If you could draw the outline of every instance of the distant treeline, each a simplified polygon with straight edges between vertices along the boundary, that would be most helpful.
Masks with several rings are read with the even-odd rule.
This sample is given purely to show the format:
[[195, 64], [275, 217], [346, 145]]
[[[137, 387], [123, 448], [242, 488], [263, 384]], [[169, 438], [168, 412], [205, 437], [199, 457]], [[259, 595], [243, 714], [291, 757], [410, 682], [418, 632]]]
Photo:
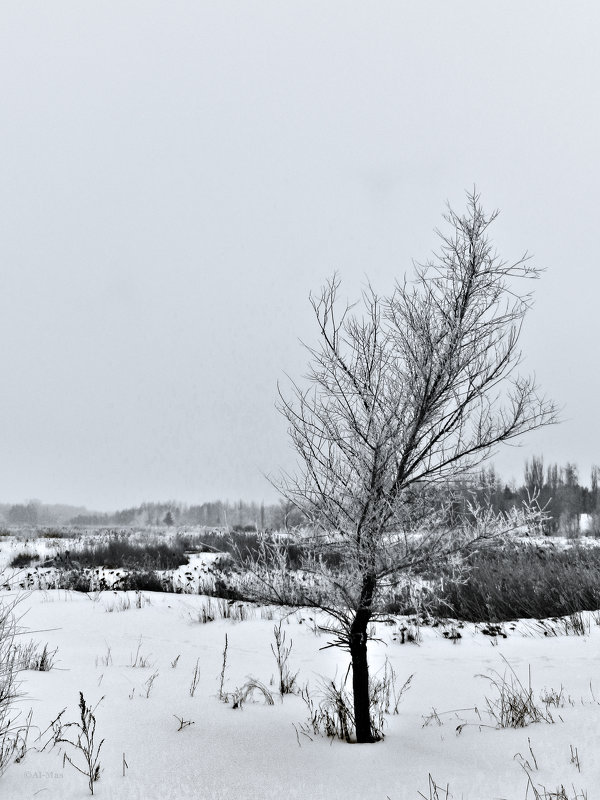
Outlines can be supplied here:
[[296, 526], [302, 523], [302, 518], [298, 511], [289, 503], [284, 502], [266, 505], [262, 503], [240, 501], [235, 502], [223, 501], [208, 502], [198, 505], [188, 505], [175, 502], [157, 503], [144, 503], [137, 507], [120, 510], [111, 514], [79, 514], [69, 521], [74, 525], [164, 525], [171, 526], [200, 525], [210, 527], [219, 527], [252, 531], [269, 529], [274, 530]]
[[75, 516], [88, 513], [88, 510], [84, 507], [61, 504], [45, 504], [38, 500], [30, 500], [20, 504], [0, 504], [0, 519], [4, 524], [28, 526], [42, 525], [47, 526], [59, 526], [69, 524], [71, 519]]
[[[292, 504], [284, 500], [274, 504], [239, 501], [218, 501], [189, 506], [178, 502], [148, 503], [110, 513], [93, 513], [84, 508], [43, 504], [39, 500], [13, 505], [0, 505], [0, 517], [8, 525], [43, 526], [59, 525], [102, 526], [188, 526], [198, 525], [243, 531], [278, 530], [302, 525], [302, 516]], [[479, 474], [458, 484], [458, 489], [466, 497], [474, 497], [483, 505], [491, 505], [494, 510], [504, 513], [530, 497], [537, 497], [539, 504], [547, 511], [546, 534], [576, 535], [580, 532], [600, 536], [600, 502], [598, 485], [600, 476], [600, 467], [594, 466], [591, 471], [589, 485], [580, 483], [577, 466], [569, 462], [563, 466], [552, 464], [545, 467], [542, 457], [536, 456], [525, 463], [522, 485], [504, 482], [493, 466], [481, 470]]]
[[541, 508], [545, 509], [548, 517], [545, 527], [548, 534], [576, 535], [581, 532], [600, 536], [600, 504], [599, 489], [600, 467], [594, 465], [591, 470], [589, 485], [580, 483], [577, 465], [570, 463], [561, 466], [555, 463], [545, 467], [542, 456], [534, 456], [530, 461], [526, 461], [524, 470], [523, 483], [519, 486], [505, 484], [496, 472], [493, 466], [481, 471], [474, 486], [468, 487], [482, 504], [489, 504], [497, 511], [507, 511], [530, 498], [536, 498]]
[[235, 502], [223, 501], [210, 502], [199, 505], [186, 505], [174, 501], [159, 503], [144, 503], [139, 506], [108, 513], [91, 512], [86, 509], [67, 506], [53, 506], [34, 501], [12, 505], [0, 505], [0, 516], [5, 524], [27, 526], [75, 525], [84, 526], [172, 526], [199, 525], [252, 531], [269, 529], [276, 530], [299, 525], [302, 521], [301, 514], [289, 503], [284, 501], [274, 504], [240, 501]]

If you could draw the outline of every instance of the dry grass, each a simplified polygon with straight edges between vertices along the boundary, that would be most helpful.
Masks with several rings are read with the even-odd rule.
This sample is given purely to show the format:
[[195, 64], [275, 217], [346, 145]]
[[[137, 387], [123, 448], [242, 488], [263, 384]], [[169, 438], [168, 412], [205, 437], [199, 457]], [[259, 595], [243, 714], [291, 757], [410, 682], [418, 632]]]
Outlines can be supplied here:
[[19, 695], [18, 686], [18, 673], [23, 667], [17, 655], [16, 637], [19, 633], [16, 610], [21, 598], [0, 601], [0, 777], [12, 761], [18, 761], [25, 755], [31, 719], [31, 715], [20, 721], [20, 715], [14, 706]]
[[[548, 723], [555, 723], [549, 708], [550, 703], [536, 702], [531, 682], [531, 667], [528, 671], [528, 680], [526, 684], [521, 681], [513, 668], [504, 658], [506, 665], [506, 671], [502, 674], [494, 670], [491, 676], [484, 676], [489, 682], [496, 695], [490, 698], [486, 697], [487, 712], [499, 728], [521, 728], [533, 723], [543, 722]], [[551, 697], [557, 694], [551, 690]]]
[[426, 795], [421, 792], [418, 792], [419, 796], [425, 800], [450, 800], [451, 796], [449, 792], [449, 787], [448, 783], [444, 788], [436, 783], [431, 774], [428, 775], [428, 794]]
[[[468, 572], [456, 580], [450, 565], [442, 569], [442, 574], [431, 575], [432, 585], [421, 592], [421, 601], [432, 614], [474, 622], [499, 622], [520, 618], [538, 619], [571, 616], [571, 623], [565, 633], [583, 635], [585, 631], [576, 616], [581, 611], [593, 611], [600, 608], [600, 547], [573, 546], [567, 549], [559, 549], [550, 542], [544, 546], [517, 543], [482, 550], [468, 558]], [[393, 608], [400, 613], [415, 613], [414, 599], [407, 590], [406, 595], [397, 596]]]

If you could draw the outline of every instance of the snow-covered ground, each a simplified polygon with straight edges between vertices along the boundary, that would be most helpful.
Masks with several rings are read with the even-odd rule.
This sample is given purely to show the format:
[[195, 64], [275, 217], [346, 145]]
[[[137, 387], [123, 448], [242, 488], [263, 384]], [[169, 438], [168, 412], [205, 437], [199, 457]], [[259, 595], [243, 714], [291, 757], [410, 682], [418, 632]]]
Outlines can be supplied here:
[[[38, 589], [20, 595], [21, 643], [32, 640], [56, 652], [52, 670], [21, 672], [21, 720], [33, 709], [27, 756], [0, 776], [0, 799], [15, 800], [37, 797], [58, 800], [90, 796], [85, 777], [62, 759], [65, 752], [79, 764], [78, 755], [67, 745], [50, 747], [48, 726], [64, 708], [63, 723], [79, 720], [79, 691], [96, 710], [97, 740], [105, 739], [100, 753], [101, 773], [94, 795], [115, 800], [273, 800], [286, 797], [307, 800], [437, 800], [523, 800], [536, 797], [530, 780], [542, 797], [564, 785], [568, 800], [600, 798], [600, 756], [596, 742], [600, 723], [600, 614], [583, 614], [583, 637], [562, 621], [522, 621], [501, 626], [506, 638], [480, 625], [420, 627], [418, 643], [402, 643], [405, 619], [378, 626], [370, 650], [371, 672], [378, 673], [387, 658], [398, 675], [398, 684], [415, 675], [396, 715], [387, 716], [384, 742], [359, 746], [301, 732], [308, 708], [298, 695], [277, 696], [277, 666], [272, 650], [275, 624], [282, 620], [287, 642], [292, 644], [290, 667], [317, 702], [322, 678], [340, 680], [347, 674], [348, 654], [326, 646], [329, 638], [318, 630], [314, 612], [259, 607], [191, 594], [109, 591], [86, 593]], [[486, 706], [498, 696], [490, 678], [511, 674], [511, 668], [527, 688], [530, 672], [534, 699], [555, 720], [518, 729], [499, 729]], [[76, 553], [86, 534], [68, 540], [21, 536], [0, 538], [0, 569], [24, 549], [49, 559], [66, 550]], [[272, 689], [275, 705], [267, 705], [259, 692], [239, 710], [218, 699], [226, 635], [228, 647], [223, 689], [231, 693], [251, 676]], [[181, 585], [195, 591], [218, 556], [196, 553], [177, 573]], [[5, 568], [2, 586], [9, 577], [16, 586], [33, 567], [20, 572]], [[14, 591], [0, 591], [0, 604], [16, 596]], [[190, 689], [197, 665], [201, 674], [194, 692]], [[546, 708], [540, 697], [559, 700]]]
[[[174, 529], [154, 529], [112, 531], [108, 529], [81, 529], [74, 533], [65, 528], [61, 538], [47, 538], [33, 530], [11, 531], [11, 535], [0, 537], [0, 588], [45, 589], [56, 588], [61, 572], [53, 563], [62, 560], [62, 569], [76, 564], [78, 551], [85, 546], [105, 545], [113, 538], [126, 540], [129, 544], [167, 544], [178, 532]], [[163, 571], [155, 570], [157, 575], [170, 578], [176, 590], [191, 593], [212, 590], [221, 567], [229, 563], [230, 557], [226, 552], [191, 552], [187, 554], [188, 563], [177, 568]], [[90, 567], [82, 570], [83, 574], [92, 578], [92, 585], [107, 585], [111, 587], [128, 571], [122, 568], [113, 569], [101, 567]], [[37, 559], [25, 567], [11, 567], [10, 563], [16, 555], [28, 555]], [[204, 528], [190, 528], [191, 534], [198, 536]], [[73, 561], [65, 562], [65, 555]]]
[[[271, 648], [274, 625], [283, 612], [271, 609], [253, 609], [246, 620], [218, 619], [202, 625], [202, 609], [219, 601], [198, 596], [144, 593], [140, 603], [136, 594], [107, 592], [93, 597], [58, 590], [32, 592], [21, 601], [22, 624], [31, 630], [23, 636], [58, 649], [52, 671], [22, 673], [22, 711], [34, 710], [30, 744], [40, 748], [50, 735], [34, 740], [65, 707], [64, 722], [77, 720], [79, 691], [97, 708], [97, 738], [105, 739], [100, 756], [102, 770], [94, 795], [106, 798], [222, 800], [291, 798], [404, 800], [430, 797], [429, 775], [456, 800], [521, 800], [526, 797], [527, 767], [535, 784], [553, 791], [562, 783], [570, 792], [587, 790], [589, 800], [600, 790], [600, 756], [596, 742], [600, 719], [600, 628], [590, 614], [588, 635], [549, 635], [532, 621], [503, 626], [508, 638], [487, 636], [477, 626], [463, 626], [459, 640], [444, 638], [444, 628], [420, 628], [421, 643], [399, 644], [398, 625], [380, 625], [377, 632], [383, 641], [370, 644], [373, 672], [389, 658], [401, 682], [415, 674], [397, 715], [388, 716], [385, 741], [372, 745], [352, 745], [323, 738], [298, 736], [294, 727], [306, 719], [306, 707], [298, 696], [275, 697], [275, 705], [266, 705], [259, 696], [238, 710], [218, 699], [225, 635], [229, 640], [224, 689], [231, 692], [251, 676], [268, 685], [276, 676], [276, 664]], [[59, 746], [42, 753], [31, 747], [22, 763], [12, 764], [0, 780], [0, 797], [15, 800], [37, 797], [59, 800], [89, 796], [85, 778], [64, 760]], [[496, 695], [486, 675], [506, 672], [506, 660], [526, 685], [529, 667], [535, 696], [563, 688], [564, 707], [550, 708], [555, 724], [538, 723], [521, 729], [497, 729], [485, 712], [486, 699]], [[315, 631], [312, 611], [286, 616], [283, 629], [293, 645], [289, 666], [317, 693], [320, 676], [341, 678], [348, 667], [348, 655], [335, 649], [322, 649], [328, 637]], [[201, 676], [193, 697], [190, 688], [196, 662]], [[571, 747], [577, 750], [581, 771], [572, 761]], [[137, 657], [148, 661], [145, 667], [130, 666]], [[180, 730], [178, 718], [195, 723]], [[156, 673], [149, 693], [147, 680]]]

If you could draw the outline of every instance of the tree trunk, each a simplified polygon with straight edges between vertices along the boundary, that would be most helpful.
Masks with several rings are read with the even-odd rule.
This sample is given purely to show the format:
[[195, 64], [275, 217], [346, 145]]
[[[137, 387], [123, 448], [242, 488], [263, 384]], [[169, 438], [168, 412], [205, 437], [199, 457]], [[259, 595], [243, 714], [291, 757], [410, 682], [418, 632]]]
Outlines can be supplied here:
[[350, 630], [350, 650], [352, 662], [353, 678], [353, 696], [356, 734], [358, 743], [370, 743], [378, 740], [374, 735], [371, 722], [370, 701], [369, 672], [367, 654], [367, 631], [369, 622], [372, 617], [372, 603], [377, 581], [374, 573], [370, 571], [363, 574], [359, 607], [356, 611]]
[[357, 743], [370, 743], [376, 741], [372, 730], [370, 708], [369, 673], [367, 654], [367, 628], [371, 615], [370, 610], [361, 610], [357, 612], [352, 624], [350, 634], [350, 650], [352, 662], [353, 682], [353, 698]]

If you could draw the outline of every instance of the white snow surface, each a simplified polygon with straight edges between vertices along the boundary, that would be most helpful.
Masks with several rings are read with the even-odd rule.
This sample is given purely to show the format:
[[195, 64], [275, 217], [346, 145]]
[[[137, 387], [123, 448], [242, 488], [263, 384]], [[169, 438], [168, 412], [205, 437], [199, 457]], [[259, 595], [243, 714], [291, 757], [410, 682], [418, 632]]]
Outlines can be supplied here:
[[[193, 594], [107, 591], [87, 594], [58, 590], [36, 590], [20, 594], [21, 642], [35, 641], [57, 651], [51, 671], [22, 671], [18, 707], [22, 720], [32, 708], [32, 724], [27, 755], [20, 763], [12, 763], [0, 780], [0, 800], [73, 800], [90, 796], [85, 777], [63, 760], [64, 745], [40, 751], [51, 734], [36, 738], [64, 708], [63, 722], [76, 722], [80, 690], [96, 710], [97, 740], [103, 739], [100, 780], [94, 785], [94, 796], [114, 800], [415, 800], [523, 800], [534, 797], [526, 770], [542, 797], [564, 785], [569, 800], [600, 798], [600, 752], [596, 743], [600, 724], [600, 614], [582, 614], [586, 636], [566, 635], [563, 621], [519, 621], [501, 626], [506, 637], [485, 635], [482, 625], [420, 627], [420, 642], [401, 644], [400, 628], [409, 623], [403, 618], [377, 626], [368, 650], [372, 675], [389, 659], [401, 683], [414, 676], [396, 715], [387, 716], [384, 741], [362, 746], [303, 734], [299, 726], [307, 720], [306, 704], [296, 695], [277, 696], [276, 662], [272, 650], [274, 625], [282, 619], [287, 642], [292, 644], [290, 666], [317, 700], [321, 678], [341, 680], [348, 670], [349, 654], [327, 646], [329, 637], [317, 629], [315, 611], [250, 606]], [[519, 729], [499, 729], [486, 711], [486, 698], [497, 697], [489, 678], [509, 672], [509, 664], [525, 686], [530, 679], [536, 701], [542, 693], [563, 690], [564, 706], [550, 709], [555, 724], [538, 723]], [[224, 690], [231, 692], [252, 676], [271, 688], [276, 703], [267, 706], [258, 695], [239, 710], [218, 699], [225, 635], [229, 646]], [[7, 539], [0, 562], [6, 563], [24, 545]], [[65, 547], [65, 542], [26, 542], [31, 549]], [[189, 689], [197, 662], [201, 676], [193, 697]], [[14, 590], [0, 592], [0, 604], [17, 596]], [[145, 667], [130, 666], [137, 654], [148, 660]], [[194, 722], [181, 731], [177, 717]], [[193, 561], [199, 571], [211, 559]], [[455, 641], [444, 637], [454, 630], [461, 634]], [[430, 787], [429, 775], [439, 787], [437, 796]], [[156, 673], [148, 698], [146, 681]], [[576, 747], [579, 769], [571, 756]]]
[[[319, 737], [297, 737], [293, 724], [304, 722], [307, 713], [300, 697], [286, 696], [270, 707], [257, 700], [237, 710], [217, 699], [225, 634], [229, 641], [225, 688], [231, 691], [250, 675], [268, 684], [277, 671], [271, 648], [274, 624], [270, 609], [255, 609], [249, 620], [217, 619], [202, 625], [197, 615], [210, 600], [201, 596], [144, 593], [144, 607], [135, 608], [135, 593], [109, 592], [94, 596], [55, 590], [31, 592], [20, 605], [30, 637], [58, 649], [54, 668], [48, 672], [22, 672], [20, 709], [33, 709], [34, 730], [29, 743], [38, 747], [49, 737], [35, 743], [37, 729], [44, 730], [65, 706], [65, 720], [77, 720], [79, 690], [96, 709], [97, 736], [105, 739], [101, 754], [102, 773], [94, 791], [98, 798], [257, 800], [281, 798], [417, 800], [421, 791], [429, 799], [428, 776], [462, 800], [523, 800], [528, 779], [519, 761], [533, 762], [530, 745], [539, 766], [530, 773], [536, 784], [553, 791], [561, 784], [588, 792], [588, 800], [598, 797], [600, 770], [597, 736], [600, 719], [598, 665], [600, 654], [600, 629], [589, 614], [589, 636], [547, 635], [532, 621], [503, 626], [508, 638], [485, 636], [477, 626], [465, 625], [457, 644], [443, 637], [443, 628], [421, 628], [421, 644], [399, 644], [396, 625], [380, 625], [377, 632], [383, 641], [370, 643], [371, 666], [376, 672], [387, 655], [402, 682], [415, 673], [398, 715], [389, 716], [385, 740], [371, 745], [348, 744]], [[496, 729], [484, 713], [486, 696], [494, 695], [488, 680], [479, 676], [506, 671], [505, 658], [526, 684], [530, 667], [533, 693], [562, 688], [571, 701], [553, 712], [555, 724], [538, 723], [521, 729]], [[60, 800], [89, 797], [85, 778], [63, 761], [62, 752], [57, 748], [41, 753], [31, 748], [22, 762], [10, 766], [0, 781], [0, 798], [11, 800], [39, 797]], [[296, 611], [285, 618], [284, 629], [293, 646], [290, 662], [300, 681], [318, 690], [319, 676], [343, 676], [349, 656], [335, 648], [322, 650], [328, 637], [315, 631], [312, 611]], [[142, 669], [130, 666], [139, 645], [150, 664]], [[193, 698], [189, 688], [197, 658], [202, 672]], [[158, 675], [147, 699], [144, 683], [155, 671]], [[570, 745], [578, 751], [581, 773], [571, 761]], [[175, 715], [195, 723], [180, 732]], [[423, 724], [434, 708], [442, 723]], [[122, 777], [123, 754], [129, 766]], [[113, 663], [104, 663], [109, 647]], [[458, 724], [469, 723], [457, 734]]]

